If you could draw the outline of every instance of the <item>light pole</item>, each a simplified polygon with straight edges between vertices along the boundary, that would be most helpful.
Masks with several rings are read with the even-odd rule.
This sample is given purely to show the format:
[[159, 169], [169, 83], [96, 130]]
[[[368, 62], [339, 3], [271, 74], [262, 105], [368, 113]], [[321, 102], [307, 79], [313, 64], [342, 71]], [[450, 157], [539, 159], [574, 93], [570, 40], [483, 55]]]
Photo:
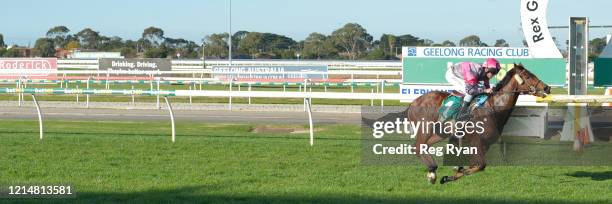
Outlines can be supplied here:
[[229, 57], [228, 55], [229, 63], [230, 68], [232, 65], [232, 0], [230, 0], [229, 3], [229, 11], [230, 9], [229, 16], [229, 39]]
[[204, 48], [205, 44], [206, 43], [202, 42], [202, 59], [203, 69], [206, 69], [205, 62], [205, 52]]

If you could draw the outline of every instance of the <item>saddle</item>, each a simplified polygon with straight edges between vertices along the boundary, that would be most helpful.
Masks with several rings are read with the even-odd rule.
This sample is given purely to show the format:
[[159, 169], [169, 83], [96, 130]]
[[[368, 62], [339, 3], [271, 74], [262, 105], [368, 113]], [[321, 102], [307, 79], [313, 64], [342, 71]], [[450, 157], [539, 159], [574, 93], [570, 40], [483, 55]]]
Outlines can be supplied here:
[[[445, 119], [443, 122], [453, 119], [458, 119], [458, 114], [463, 100], [464, 94], [463, 94], [454, 90], [451, 94], [444, 99], [438, 111], [442, 119]], [[475, 96], [467, 110], [466, 115], [470, 115], [473, 110], [477, 108], [482, 107], [488, 98], [488, 94], [482, 94]]]

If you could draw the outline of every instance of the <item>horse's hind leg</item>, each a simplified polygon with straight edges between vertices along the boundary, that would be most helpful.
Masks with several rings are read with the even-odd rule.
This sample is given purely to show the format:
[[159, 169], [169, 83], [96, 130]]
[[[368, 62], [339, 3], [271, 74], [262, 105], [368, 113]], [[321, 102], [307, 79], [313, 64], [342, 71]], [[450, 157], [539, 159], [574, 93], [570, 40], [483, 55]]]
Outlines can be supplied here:
[[454, 175], [452, 176], [443, 176], [440, 181], [440, 184], [443, 184], [447, 182], [455, 181], [466, 175], [466, 170], [462, 167], [458, 167], [456, 170]]
[[474, 165], [476, 166], [471, 166], [467, 169], [463, 169], [463, 167], [459, 168], [453, 176], [446, 176], [442, 177], [440, 183], [443, 184], [447, 182], [454, 181], [455, 181], [459, 179], [464, 176], [473, 174], [478, 172], [484, 170], [484, 169], [486, 165]]
[[416, 152], [419, 156], [422, 162], [427, 166], [428, 170], [427, 177], [428, 181], [432, 184], [435, 184], [436, 180], [437, 180], [436, 173], [438, 166], [434, 159], [432, 155], [428, 154], [421, 154], [421, 146], [425, 144], [425, 149], [426, 148], [438, 142], [443, 139], [443, 138], [435, 134], [430, 134], [428, 135], [418, 135], [417, 138], [416, 145], [415, 143], [416, 148]]
[[[462, 139], [458, 138], [454, 136], [450, 136], [449, 138], [449, 142], [448, 143], [453, 145], [461, 147], [462, 145]], [[459, 165], [455, 167], [453, 169], [455, 173], [459, 172], [464, 170], [464, 167]]]
[[472, 155], [472, 160], [470, 161], [471, 165], [468, 169], [459, 168], [455, 173], [455, 175], [451, 176], [446, 176], [442, 177], [440, 183], [443, 184], [447, 182], [454, 181], [458, 180], [459, 179], [464, 176], [473, 174], [478, 172], [484, 170], [486, 166], [485, 157], [484, 148], [478, 144], [480, 144], [481, 143], [475, 142], [475, 143], [479, 145], [475, 147], [477, 147], [478, 154]]

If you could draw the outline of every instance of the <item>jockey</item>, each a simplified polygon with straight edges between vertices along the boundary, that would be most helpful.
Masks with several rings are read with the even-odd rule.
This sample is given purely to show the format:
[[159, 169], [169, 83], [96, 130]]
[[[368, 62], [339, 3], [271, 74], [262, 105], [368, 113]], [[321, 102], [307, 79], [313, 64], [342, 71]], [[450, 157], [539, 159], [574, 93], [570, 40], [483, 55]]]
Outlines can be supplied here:
[[[484, 93], [493, 93], [489, 83], [489, 80], [495, 76], [500, 71], [500, 66], [499, 61], [493, 58], [489, 58], [482, 64], [470, 62], [461, 62], [453, 65], [446, 71], [446, 80], [453, 85], [456, 90], [465, 95], [458, 115], [461, 116], [467, 109], [474, 96]], [[482, 81], [483, 85], [478, 84]]]

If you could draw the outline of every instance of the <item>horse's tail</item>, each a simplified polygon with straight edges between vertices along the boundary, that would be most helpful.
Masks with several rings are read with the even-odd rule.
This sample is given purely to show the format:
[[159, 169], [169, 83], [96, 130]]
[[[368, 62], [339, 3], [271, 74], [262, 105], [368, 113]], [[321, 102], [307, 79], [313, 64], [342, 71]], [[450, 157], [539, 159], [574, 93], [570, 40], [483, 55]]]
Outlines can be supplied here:
[[363, 117], [362, 116], [362, 121], [366, 126], [373, 127], [373, 124], [378, 121], [395, 121], [397, 117], [398, 118], [401, 120], [403, 120], [403, 118], [408, 118], [409, 109], [411, 109], [409, 107], [404, 110], [399, 112], [392, 112], [385, 115], [379, 118], [375, 119], [371, 119]]
[[382, 117], [377, 120], [382, 121], [395, 121], [396, 118], [401, 118], [399, 119], [403, 120], [403, 118], [407, 118], [408, 117], [409, 109], [411, 108], [407, 108], [404, 110], [399, 112], [393, 113], [389, 113]]

